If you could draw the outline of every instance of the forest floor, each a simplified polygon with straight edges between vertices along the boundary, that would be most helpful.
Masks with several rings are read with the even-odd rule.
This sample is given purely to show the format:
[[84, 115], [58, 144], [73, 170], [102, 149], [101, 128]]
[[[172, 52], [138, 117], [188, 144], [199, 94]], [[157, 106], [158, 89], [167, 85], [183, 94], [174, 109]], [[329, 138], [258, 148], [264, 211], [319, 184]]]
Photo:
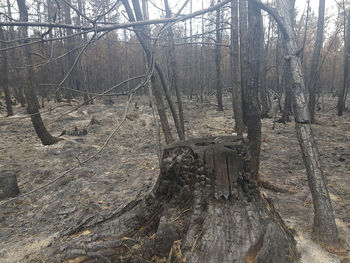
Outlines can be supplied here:
[[[44, 260], [39, 252], [45, 250], [56, 239], [83, 224], [91, 224], [117, 211], [133, 199], [150, 191], [159, 173], [157, 150], [156, 129], [148, 99], [144, 97], [135, 97], [130, 105], [126, 120], [102, 152], [86, 164], [79, 167], [54, 183], [28, 196], [19, 196], [16, 200], [0, 207], [0, 262], [50, 262], [49, 258]], [[19, 188], [23, 195], [49, 182], [98, 151], [118, 124], [122, 121], [126, 103], [125, 98], [117, 98], [114, 105], [106, 105], [100, 101], [68, 114], [58, 121], [53, 121], [73, 107], [50, 102], [41, 110], [46, 111], [43, 118], [52, 135], [59, 136], [63, 130], [74, 131], [76, 126], [80, 131], [85, 127], [89, 133], [85, 136], [63, 135], [63, 140], [52, 146], [43, 146], [36, 136], [29, 118], [26, 118], [25, 109], [17, 105], [14, 109], [16, 116], [5, 118], [5, 109], [0, 110], [0, 170], [9, 169], [17, 173]], [[313, 207], [305, 171], [295, 133], [293, 122], [287, 124], [273, 123], [273, 119], [264, 119], [262, 127], [261, 178], [280, 188], [288, 191], [284, 193], [261, 189], [264, 194], [273, 200], [278, 211], [288, 226], [295, 229], [302, 263], [310, 262], [325, 263], [349, 262], [349, 257], [328, 253], [311, 239], [313, 216]], [[340, 237], [346, 249], [350, 252], [350, 112], [339, 118], [334, 108], [336, 101], [330, 97], [325, 99], [325, 110], [317, 112], [318, 124], [313, 127], [328, 180], [328, 186], [333, 203]], [[184, 99], [184, 109], [187, 138], [227, 135], [233, 134], [234, 123], [229, 97], [225, 97], [225, 112], [216, 111], [215, 98], [211, 97], [209, 101], [203, 103]], [[89, 125], [93, 117], [100, 121], [100, 124]]]

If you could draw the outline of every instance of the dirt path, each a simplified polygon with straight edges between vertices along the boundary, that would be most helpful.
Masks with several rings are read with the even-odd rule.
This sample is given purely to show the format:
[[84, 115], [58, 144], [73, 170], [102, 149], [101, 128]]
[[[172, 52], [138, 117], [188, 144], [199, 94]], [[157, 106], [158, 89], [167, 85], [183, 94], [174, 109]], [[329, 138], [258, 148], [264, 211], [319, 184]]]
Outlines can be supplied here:
[[[152, 186], [158, 174], [158, 165], [155, 128], [151, 109], [146, 98], [135, 98], [133, 102], [137, 101], [138, 109], [131, 104], [127, 120], [100, 155], [88, 164], [79, 168], [50, 186], [27, 197], [19, 197], [17, 202], [0, 208], [0, 262], [43, 262], [38, 251], [48, 246], [57, 237], [84, 223], [91, 224], [96, 221], [105, 218], [137, 196], [146, 193]], [[18, 119], [25, 116], [24, 109], [15, 107], [15, 117], [5, 118], [2, 110], [0, 118], [0, 169], [18, 170], [18, 181], [21, 192], [26, 193], [48, 182], [97, 151], [122, 118], [126, 101], [120, 97], [114, 105], [105, 105], [99, 102], [93, 105], [83, 107], [76, 112], [66, 115], [63, 119], [48, 126], [50, 131], [57, 136], [64, 130], [71, 131], [86, 128], [89, 133], [85, 136], [63, 136], [64, 140], [53, 146], [42, 146], [36, 137], [29, 119]], [[276, 124], [272, 131], [272, 119], [264, 119], [263, 124], [263, 132], [261, 174], [262, 178], [277, 186], [288, 189], [288, 193], [278, 193], [262, 189], [265, 194], [273, 199], [278, 210], [287, 224], [298, 232], [299, 249], [302, 253], [302, 262], [340, 262], [342, 257], [329, 254], [316, 244], [310, 240], [313, 215], [312, 203], [299, 148], [295, 137], [294, 124]], [[317, 112], [321, 124], [313, 126], [327, 174], [328, 184], [336, 214], [337, 223], [342, 240], [347, 241], [347, 248], [350, 252], [350, 114], [338, 118], [331, 108], [336, 103], [329, 98], [326, 102], [325, 112]], [[225, 112], [217, 112], [213, 97], [210, 102], [200, 103], [185, 100], [185, 115], [188, 138], [212, 135], [232, 134], [234, 125], [231, 108], [227, 106]], [[59, 107], [42, 116], [47, 124], [71, 107]], [[92, 116], [99, 120], [101, 124], [89, 125]], [[226, 105], [230, 105], [230, 98], [225, 98]]]

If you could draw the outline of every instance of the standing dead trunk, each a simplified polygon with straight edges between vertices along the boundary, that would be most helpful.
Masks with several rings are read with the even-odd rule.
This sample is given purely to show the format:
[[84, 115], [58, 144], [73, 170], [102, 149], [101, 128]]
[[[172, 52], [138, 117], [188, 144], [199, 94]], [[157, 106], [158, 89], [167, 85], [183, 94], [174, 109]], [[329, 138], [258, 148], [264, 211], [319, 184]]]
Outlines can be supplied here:
[[[221, 68], [221, 46], [222, 38], [220, 28], [221, 12], [219, 8], [216, 12], [216, 21], [215, 25], [216, 37], [215, 56], [216, 74], [216, 92], [218, 107], [218, 111], [223, 111], [222, 92]], [[222, 0], [218, 0], [218, 3], [222, 2], [220, 1]]]
[[[182, 132], [183, 134], [183, 139], [185, 136], [185, 128], [184, 123], [183, 108], [182, 103], [181, 92], [179, 86], [179, 79], [177, 70], [176, 66], [175, 51], [174, 36], [173, 31], [171, 27], [169, 27], [168, 32], [168, 42], [169, 44], [168, 51], [170, 63], [170, 78], [172, 86], [175, 90], [177, 101], [178, 106], [179, 118], [180, 123]], [[171, 11], [169, 7], [168, 0], [164, 0], [165, 7], [166, 13], [166, 17], [171, 17]]]
[[247, 0], [239, 0], [239, 17], [240, 39], [240, 52], [241, 74], [241, 82], [242, 98], [243, 120], [245, 125], [247, 125], [247, 107], [248, 103], [246, 94], [247, 78], [248, 78], [247, 71], [248, 61], [247, 63], [248, 51], [247, 52], [248, 44], [248, 25], [247, 4]]
[[[58, 139], [50, 135], [45, 126], [42, 120], [39, 110], [39, 104], [32, 79], [33, 75], [32, 69], [27, 67], [22, 70], [23, 76], [23, 81], [25, 84], [25, 92], [27, 103], [27, 110], [30, 115], [34, 128], [37, 134], [41, 141], [45, 145], [51, 145], [57, 143]], [[17, 0], [17, 2], [20, 14], [20, 21], [28, 22], [28, 13], [26, 4], [24, 0]], [[27, 65], [31, 64], [30, 50], [30, 46], [26, 45], [24, 49], [22, 54], [24, 64]], [[20, 35], [23, 40], [28, 38], [28, 32], [26, 27], [22, 27], [20, 30]], [[24, 40], [25, 44], [27, 40]]]
[[[266, 199], [259, 191], [257, 183], [251, 175], [250, 159], [247, 141], [237, 137], [220, 137], [220, 142], [213, 137], [179, 142], [170, 145], [164, 150], [159, 177], [151, 193], [140, 200], [134, 200], [111, 217], [102, 221], [90, 220], [84, 225], [80, 224], [78, 229], [72, 228], [70, 232], [71, 236], [52, 245], [43, 252], [44, 257], [56, 262], [92, 262], [97, 259], [103, 262], [168, 262], [209, 263], [218, 262], [222, 263], [243, 262], [277, 262], [281, 263], [294, 262], [298, 259], [295, 240], [291, 231], [283, 222], [270, 200]], [[82, 233], [87, 232], [90, 234], [75, 235], [78, 231]]]
[[[162, 87], [166, 97], [175, 125], [180, 140], [184, 140], [184, 135], [182, 131], [179, 119], [176, 110], [166, 83], [165, 78], [163, 72], [157, 63], [153, 60], [155, 59], [152, 54], [152, 49], [150, 39], [147, 35], [148, 30], [144, 26], [142, 31], [135, 31], [137, 37], [142, 47], [146, 54], [147, 61], [150, 67], [154, 63], [155, 69], [160, 79]], [[128, 0], [122, 0], [124, 6], [127, 12], [128, 16], [131, 21], [142, 21], [143, 17], [141, 12], [141, 8], [138, 0], [132, 0], [135, 14], [135, 17], [132, 10], [129, 4]], [[170, 132], [170, 127], [165, 127], [168, 123], [163, 123], [161, 119], [161, 124], [165, 133], [166, 130]], [[156, 95], [157, 90], [155, 90], [153, 95]], [[161, 98], [160, 94], [157, 98]], [[170, 134], [169, 137], [173, 137]], [[157, 106], [159, 105], [157, 102]]]
[[295, 35], [289, 13], [289, 6], [287, 0], [277, 0], [277, 8], [274, 10], [255, 0], [249, 0], [265, 10], [274, 17], [280, 28], [283, 34], [284, 38], [285, 47], [288, 55], [286, 59], [290, 64], [291, 74], [293, 82], [292, 93], [296, 132], [301, 150], [304, 163], [307, 173], [310, 190], [313, 198], [314, 210], [314, 223], [313, 232], [314, 238], [322, 244], [330, 247], [339, 245], [337, 227], [336, 227], [332, 204], [330, 198], [318, 148], [313, 134], [311, 128], [309, 111], [305, 93], [305, 86], [303, 77], [301, 61], [298, 55], [298, 49]]
[[325, 0], [319, 0], [319, 9], [317, 27], [316, 39], [311, 63], [310, 75], [309, 88], [309, 101], [310, 119], [311, 123], [315, 123], [315, 113], [316, 99], [317, 87], [319, 78], [320, 70], [319, 66], [320, 64], [320, 55], [322, 47], [323, 42], [324, 24], [325, 4]]
[[344, 67], [344, 75], [343, 84], [339, 93], [338, 98], [337, 111], [338, 109], [338, 116], [339, 116], [343, 115], [344, 107], [345, 109], [346, 92], [349, 88], [350, 84], [350, 68], [349, 64], [350, 56], [350, 8], [348, 11], [344, 10], [344, 12], [347, 12], [347, 20], [346, 24], [344, 21], [344, 26], [346, 26], [346, 33], [344, 37]]
[[252, 170], [253, 178], [258, 182], [259, 174], [260, 153], [261, 145], [261, 105], [259, 99], [260, 82], [261, 60], [261, 52], [263, 48], [259, 47], [263, 42], [263, 33], [261, 30], [262, 24], [261, 10], [255, 5], [251, 3], [248, 3], [248, 32], [247, 67], [246, 97], [249, 102], [247, 105], [246, 120], [248, 131], [249, 144], [252, 158]]
[[243, 136], [244, 126], [243, 120], [242, 103], [242, 90], [240, 78], [240, 71], [239, 48], [239, 37], [238, 14], [238, 0], [232, 0], [231, 5], [231, 65], [232, 87], [232, 99], [233, 107], [235, 122], [235, 128], [238, 136]]
[[[11, 97], [8, 84], [9, 84], [8, 77], [8, 63], [6, 50], [1, 52], [0, 61], [0, 73], [1, 75], [0, 84], [2, 87], [4, 92], [6, 104], [7, 114], [7, 116], [13, 116], [12, 103]], [[0, 43], [0, 48], [4, 48], [7, 46], [6, 43], [6, 39], [4, 31], [2, 27], [0, 27], [0, 41], [4, 41]]]

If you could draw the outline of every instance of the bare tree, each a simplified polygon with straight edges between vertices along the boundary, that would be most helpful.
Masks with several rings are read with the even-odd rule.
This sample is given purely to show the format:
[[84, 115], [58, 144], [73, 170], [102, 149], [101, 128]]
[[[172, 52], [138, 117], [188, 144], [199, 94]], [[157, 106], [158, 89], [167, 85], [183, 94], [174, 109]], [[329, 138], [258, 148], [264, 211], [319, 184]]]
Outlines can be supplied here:
[[[221, 68], [221, 48], [222, 36], [220, 27], [221, 13], [220, 9], [219, 8], [216, 12], [215, 30], [216, 36], [215, 55], [216, 75], [216, 91], [218, 107], [218, 111], [223, 111], [222, 93], [222, 89]], [[218, 3], [222, 2], [220, 1], [222, 0], [218, 0]]]
[[292, 93], [296, 132], [301, 150], [304, 163], [307, 173], [309, 185], [313, 199], [314, 209], [314, 229], [313, 234], [316, 240], [330, 247], [339, 246], [338, 233], [336, 225], [331, 201], [327, 187], [327, 182], [317, 145], [311, 129], [310, 115], [305, 94], [305, 88], [300, 57], [298, 55], [298, 50], [295, 34], [289, 12], [289, 4], [287, 0], [277, 0], [276, 10], [255, 0], [249, 0], [272, 15], [278, 24], [283, 34], [285, 46], [288, 56], [285, 58], [290, 65], [292, 79], [293, 83]]
[[[1, 53], [0, 51], [0, 73], [1, 75], [0, 84], [3, 88], [6, 102], [7, 116], [12, 116], [13, 114], [11, 97], [8, 85], [9, 84], [8, 75], [8, 67], [7, 56], [6, 51], [2, 51]], [[0, 47], [4, 49], [7, 45], [6, 44], [6, 39], [4, 31], [2, 27], [0, 25]]]
[[238, 13], [238, 0], [232, 0], [231, 3], [231, 66], [232, 74], [231, 72], [232, 78], [232, 100], [234, 112], [235, 124], [236, 131], [239, 136], [243, 136], [244, 126], [243, 120], [242, 103], [242, 90], [240, 78], [240, 71], [239, 48], [239, 36]]
[[[22, 71], [22, 75], [24, 80], [25, 88], [24, 90], [27, 102], [27, 110], [31, 117], [32, 122], [35, 130], [42, 143], [45, 145], [50, 145], [55, 143], [59, 140], [52, 136], [47, 130], [42, 120], [39, 110], [39, 104], [35, 90], [33, 79], [33, 73], [31, 67], [25, 67]], [[17, 0], [20, 16], [20, 21], [28, 22], [28, 12], [25, 0]], [[23, 60], [25, 65], [31, 65], [31, 55], [30, 46], [26, 45], [23, 51]], [[27, 27], [22, 27], [20, 30], [20, 35], [24, 42], [28, 40], [28, 31]]]
[[310, 92], [309, 97], [309, 101], [310, 119], [311, 123], [315, 123], [315, 112], [316, 98], [317, 88], [319, 77], [320, 56], [323, 43], [324, 25], [325, 4], [325, 0], [319, 0], [319, 7], [317, 27], [316, 40], [314, 46], [314, 50], [312, 58], [310, 71], [309, 92]]
[[340, 90], [338, 97], [338, 105], [337, 103], [338, 116], [339, 116], [343, 115], [344, 107], [345, 109], [346, 92], [349, 88], [350, 84], [350, 68], [349, 64], [350, 56], [350, 9], [346, 10], [344, 9], [345, 14], [343, 19], [347, 18], [344, 22], [344, 27], [346, 27], [344, 38], [344, 75], [343, 84]]

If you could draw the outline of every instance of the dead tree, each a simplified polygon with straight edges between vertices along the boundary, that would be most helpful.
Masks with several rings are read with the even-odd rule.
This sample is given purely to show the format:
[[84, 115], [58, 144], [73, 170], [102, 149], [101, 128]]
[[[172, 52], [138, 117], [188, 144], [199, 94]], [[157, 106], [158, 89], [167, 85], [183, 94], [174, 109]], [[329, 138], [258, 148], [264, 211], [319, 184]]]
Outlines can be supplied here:
[[343, 16], [345, 20], [345, 17], [347, 21], [344, 21], [344, 27], [346, 27], [344, 39], [344, 75], [343, 84], [340, 90], [338, 97], [338, 105], [337, 103], [338, 116], [342, 116], [345, 106], [346, 95], [348, 88], [349, 90], [350, 82], [350, 68], [349, 64], [350, 56], [350, 10], [344, 10], [344, 12], [348, 14]]
[[297, 136], [301, 150], [304, 163], [307, 173], [310, 190], [313, 198], [314, 210], [314, 221], [313, 234], [315, 239], [321, 243], [329, 247], [339, 246], [338, 234], [332, 205], [327, 186], [326, 178], [317, 145], [311, 129], [311, 125], [310, 116], [305, 94], [305, 87], [300, 57], [298, 55], [298, 49], [295, 34], [289, 12], [289, 2], [286, 0], [277, 0], [276, 10], [255, 0], [248, 0], [268, 12], [276, 21], [283, 35], [285, 48], [288, 55], [284, 58], [290, 65], [290, 72], [292, 79], [292, 90], [293, 110], [295, 117], [295, 126]]
[[242, 106], [242, 90], [240, 78], [240, 71], [239, 48], [239, 44], [238, 9], [238, 0], [232, 0], [231, 5], [231, 65], [232, 87], [233, 85], [232, 92], [232, 100], [234, 113], [235, 123], [235, 128], [238, 135], [241, 136], [243, 135], [244, 128]]
[[[0, 59], [0, 69], [1, 75], [0, 84], [2, 87], [4, 91], [5, 99], [6, 102], [7, 116], [13, 116], [12, 103], [11, 97], [8, 84], [9, 84], [8, 75], [8, 63], [6, 51], [2, 51], [1, 54]], [[6, 44], [6, 40], [4, 31], [2, 27], [0, 27], [0, 40], [4, 42], [0, 42], [0, 47], [4, 49], [7, 45]]]
[[260, 154], [261, 142], [261, 107], [258, 94], [260, 89], [261, 54], [262, 48], [259, 48], [263, 41], [263, 33], [261, 30], [262, 26], [261, 11], [257, 6], [252, 3], [248, 3], [248, 41], [247, 54], [246, 62], [247, 60], [246, 71], [246, 98], [248, 103], [246, 105], [246, 122], [248, 130], [248, 136], [252, 159], [252, 171], [254, 179], [258, 181], [259, 173]]
[[319, 78], [320, 70], [320, 55], [323, 43], [324, 25], [325, 4], [325, 0], [319, 0], [319, 9], [317, 27], [316, 40], [314, 45], [314, 49], [312, 57], [310, 72], [309, 91], [310, 92], [309, 97], [309, 103], [310, 117], [311, 123], [315, 123], [315, 114], [316, 98], [317, 86]]
[[102, 262], [163, 262], [197, 262], [206, 263], [219, 262], [223, 263], [234, 262], [294, 262], [299, 259], [293, 234], [280, 217], [270, 200], [260, 193], [256, 182], [252, 176], [248, 143], [239, 137], [227, 136], [228, 137], [195, 139], [171, 144], [164, 150], [159, 177], [152, 191], [142, 199], [133, 201], [109, 218], [97, 221], [69, 229], [70, 236], [63, 238], [52, 244], [42, 253], [53, 262], [93, 262], [98, 259]]
[[[27, 110], [30, 115], [32, 123], [37, 134], [41, 141], [45, 145], [52, 145], [58, 141], [58, 139], [52, 136], [47, 130], [42, 120], [39, 110], [39, 104], [36, 93], [33, 81], [33, 73], [31, 67], [27, 67], [22, 70], [23, 81], [25, 84], [25, 89], [24, 89], [27, 102]], [[25, 0], [17, 0], [17, 2], [20, 14], [20, 20], [24, 22], [28, 22], [28, 12]], [[26, 45], [24, 50], [22, 51], [24, 64], [29, 66], [31, 63], [31, 55], [30, 46]], [[22, 27], [20, 30], [20, 35], [22, 39], [28, 39], [28, 31], [27, 27]], [[24, 43], [27, 43], [26, 40], [24, 40]]]
[[[215, 30], [216, 35], [215, 56], [216, 76], [216, 94], [218, 106], [218, 111], [223, 111], [222, 92], [222, 88], [221, 67], [221, 50], [222, 34], [220, 28], [221, 13], [220, 9], [217, 9], [216, 13]], [[222, 2], [220, 1], [222, 0], [218, 0], [218, 3]]]

